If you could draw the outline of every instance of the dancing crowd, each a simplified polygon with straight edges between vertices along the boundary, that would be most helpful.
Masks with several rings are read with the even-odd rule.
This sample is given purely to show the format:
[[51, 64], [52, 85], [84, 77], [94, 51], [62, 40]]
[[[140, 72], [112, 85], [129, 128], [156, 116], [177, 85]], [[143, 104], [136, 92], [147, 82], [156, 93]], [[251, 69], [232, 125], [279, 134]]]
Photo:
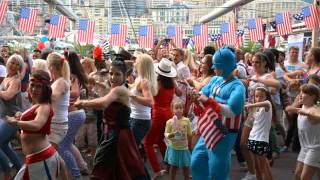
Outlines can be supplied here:
[[[185, 180], [226, 180], [230, 179], [231, 153], [235, 152], [240, 168], [248, 173], [241, 180], [270, 180], [274, 179], [270, 168], [282, 154], [290, 151], [298, 153], [294, 179], [300, 180], [311, 180], [314, 175], [320, 177], [320, 52], [320, 48], [313, 47], [304, 50], [303, 58], [299, 60], [299, 48], [292, 46], [286, 50], [273, 48], [267, 49], [259, 49], [254, 52], [245, 52], [230, 46], [216, 49], [208, 45], [198, 53], [185, 49], [176, 48], [172, 41], [168, 47], [162, 39], [153, 49], [137, 49], [131, 53], [120, 47], [110, 56], [105, 55], [100, 46], [95, 47], [92, 53], [82, 56], [66, 48], [62, 54], [48, 49], [36, 49], [30, 54], [26, 48], [13, 49], [5, 44], [1, 46], [0, 61], [0, 169], [4, 180], [80, 179], [85, 176], [98, 180], [137, 180], [160, 179], [165, 175], [174, 180], [179, 169], [181, 169]], [[92, 157], [89, 161], [84, 156]]]

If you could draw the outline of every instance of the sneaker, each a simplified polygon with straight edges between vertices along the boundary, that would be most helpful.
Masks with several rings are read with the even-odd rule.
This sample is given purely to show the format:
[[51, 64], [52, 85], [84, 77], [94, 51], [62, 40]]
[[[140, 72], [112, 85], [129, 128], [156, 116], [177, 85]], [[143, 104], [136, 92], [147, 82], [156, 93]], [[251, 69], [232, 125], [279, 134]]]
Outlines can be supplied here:
[[256, 180], [256, 178], [255, 174], [251, 174], [249, 171], [246, 173], [246, 176], [240, 180]]
[[280, 150], [281, 153], [287, 153], [288, 151], [288, 147], [287, 146], [283, 146]]
[[157, 180], [161, 177], [165, 175], [167, 172], [166, 170], [160, 170], [160, 171], [154, 174], [152, 178], [152, 180]]
[[247, 163], [245, 162], [241, 162], [239, 163], [240, 169], [240, 171], [247, 171], [248, 170]]

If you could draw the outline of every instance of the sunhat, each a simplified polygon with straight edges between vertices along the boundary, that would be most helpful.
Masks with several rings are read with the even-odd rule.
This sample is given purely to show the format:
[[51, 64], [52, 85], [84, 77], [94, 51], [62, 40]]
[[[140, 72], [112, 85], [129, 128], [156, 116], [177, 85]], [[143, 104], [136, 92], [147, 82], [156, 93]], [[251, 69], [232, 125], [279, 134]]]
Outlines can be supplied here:
[[160, 62], [157, 65], [155, 69], [156, 72], [161, 75], [166, 77], [170, 77], [171, 78], [176, 77], [177, 73], [176, 69], [172, 66], [172, 62], [169, 60], [165, 58], [162, 58]]

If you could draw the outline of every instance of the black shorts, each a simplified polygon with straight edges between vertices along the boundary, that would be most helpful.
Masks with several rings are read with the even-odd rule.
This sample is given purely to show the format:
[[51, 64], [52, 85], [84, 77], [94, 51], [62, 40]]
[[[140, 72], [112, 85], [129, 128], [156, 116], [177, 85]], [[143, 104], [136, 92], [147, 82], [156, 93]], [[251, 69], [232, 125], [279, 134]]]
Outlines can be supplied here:
[[249, 150], [253, 153], [257, 155], [264, 156], [265, 156], [270, 152], [270, 148], [269, 143], [261, 141], [257, 141], [248, 139], [247, 146]]

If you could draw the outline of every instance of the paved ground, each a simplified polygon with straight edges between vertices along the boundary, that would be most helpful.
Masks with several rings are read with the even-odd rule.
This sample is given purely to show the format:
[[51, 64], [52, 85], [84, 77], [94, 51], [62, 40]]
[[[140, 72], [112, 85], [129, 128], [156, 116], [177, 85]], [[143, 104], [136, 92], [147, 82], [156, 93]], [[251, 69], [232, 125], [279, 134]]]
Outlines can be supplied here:
[[[289, 152], [290, 153], [281, 154], [280, 158], [276, 160], [273, 167], [272, 168], [272, 175], [273, 173], [274, 180], [293, 180], [294, 178], [294, 174], [293, 172], [295, 165], [297, 155], [298, 154]], [[239, 166], [235, 156], [234, 157], [233, 155], [232, 160], [231, 180], [241, 180], [241, 178], [245, 176], [245, 172], [241, 172], [239, 168]], [[182, 172], [180, 171], [177, 176], [177, 180], [183, 180]], [[159, 180], [168, 180], [169, 178], [168, 176], [164, 176]], [[89, 176], [85, 176], [81, 179], [85, 180], [89, 180]], [[92, 158], [87, 157], [86, 160], [88, 161]], [[0, 173], [0, 180], [4, 179], [3, 178]], [[148, 168], [150, 168], [149, 165]]]

